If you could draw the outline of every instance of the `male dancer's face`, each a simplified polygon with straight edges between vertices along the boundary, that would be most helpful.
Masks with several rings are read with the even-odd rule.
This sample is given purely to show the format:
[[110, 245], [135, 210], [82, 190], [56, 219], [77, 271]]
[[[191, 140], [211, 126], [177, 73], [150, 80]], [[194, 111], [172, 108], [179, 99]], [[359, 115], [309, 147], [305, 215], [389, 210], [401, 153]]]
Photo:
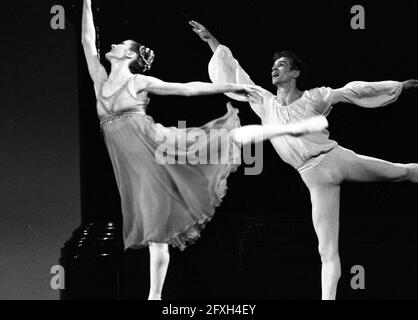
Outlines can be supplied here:
[[125, 58], [130, 58], [134, 57], [135, 53], [129, 48], [131, 48], [131, 44], [130, 40], [127, 40], [123, 42], [118, 44], [113, 44], [111, 45], [111, 49], [105, 56], [109, 61], [112, 59], [116, 59], [121, 60]]
[[272, 69], [272, 84], [277, 87], [290, 82], [298, 77], [300, 72], [297, 70], [292, 70], [291, 68], [291, 64], [290, 60], [286, 57], [281, 57], [274, 62]]

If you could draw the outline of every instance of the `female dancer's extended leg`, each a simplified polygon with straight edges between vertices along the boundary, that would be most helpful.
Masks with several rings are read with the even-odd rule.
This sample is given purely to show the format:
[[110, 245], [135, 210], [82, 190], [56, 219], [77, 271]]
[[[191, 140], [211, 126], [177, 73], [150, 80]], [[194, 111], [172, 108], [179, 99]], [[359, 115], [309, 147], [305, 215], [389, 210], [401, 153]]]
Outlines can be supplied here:
[[328, 122], [324, 116], [316, 116], [311, 118], [297, 122], [289, 124], [277, 125], [249, 125], [234, 129], [232, 133], [235, 140], [240, 143], [245, 144], [253, 142], [257, 143], [276, 136], [285, 135], [301, 135], [324, 130], [328, 126]]

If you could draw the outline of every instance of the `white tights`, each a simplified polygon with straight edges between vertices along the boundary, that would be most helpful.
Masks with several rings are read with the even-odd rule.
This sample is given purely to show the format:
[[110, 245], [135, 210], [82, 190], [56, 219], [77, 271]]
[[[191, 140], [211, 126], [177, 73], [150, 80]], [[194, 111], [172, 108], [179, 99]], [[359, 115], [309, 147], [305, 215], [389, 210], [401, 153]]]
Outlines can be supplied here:
[[340, 147], [338, 147], [328, 153], [318, 166], [301, 173], [301, 177], [308, 188], [310, 192], [312, 207], [312, 218], [314, 227], [318, 240], [318, 247], [322, 263], [322, 300], [334, 300], [336, 296], [338, 281], [341, 275], [341, 268], [338, 248], [339, 230], [340, 184], [344, 181], [366, 182], [385, 181], [403, 181], [418, 182], [418, 164], [414, 163], [406, 164], [392, 163], [382, 160], [357, 154], [350, 150]]

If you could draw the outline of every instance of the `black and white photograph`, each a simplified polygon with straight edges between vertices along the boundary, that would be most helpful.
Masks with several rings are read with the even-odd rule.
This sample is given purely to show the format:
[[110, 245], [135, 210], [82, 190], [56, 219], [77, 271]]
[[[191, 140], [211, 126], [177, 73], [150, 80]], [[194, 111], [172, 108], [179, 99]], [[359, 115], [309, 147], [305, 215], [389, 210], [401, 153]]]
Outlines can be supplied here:
[[253, 320], [265, 303], [274, 301], [369, 300], [418, 300], [418, 4], [416, 0], [387, 1], [220, 1], [66, 0], [18, 1], [6, 0], [1, 3], [1, 58], [0, 263], [0, 300], [77, 300], [134, 301], [142, 308], [153, 307], [154, 319], [238, 317]]

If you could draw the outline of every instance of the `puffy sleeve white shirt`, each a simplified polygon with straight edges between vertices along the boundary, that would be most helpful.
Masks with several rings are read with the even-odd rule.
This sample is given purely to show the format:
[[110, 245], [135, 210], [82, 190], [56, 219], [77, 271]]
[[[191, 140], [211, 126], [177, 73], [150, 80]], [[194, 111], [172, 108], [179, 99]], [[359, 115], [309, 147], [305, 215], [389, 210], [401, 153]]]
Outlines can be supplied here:
[[[260, 118], [263, 124], [284, 124], [299, 121], [319, 114], [328, 115], [332, 108], [333, 103], [340, 102], [351, 103], [365, 107], [372, 108], [386, 105], [395, 101], [401, 92], [402, 88], [402, 83], [394, 81], [370, 82], [354, 81], [339, 89], [332, 89], [328, 87], [322, 87], [304, 91], [302, 97], [288, 105], [281, 105], [273, 94], [263, 88], [263, 103], [250, 103], [251, 108]], [[309, 134], [298, 137], [287, 135], [270, 139], [275, 149], [281, 158], [300, 172], [311, 166], [311, 162], [323, 155], [337, 146], [337, 142], [330, 140], [328, 129], [321, 132]], [[212, 83], [220, 83], [255, 84], [242, 68], [226, 46], [220, 45], [214, 53], [209, 63], [209, 75]], [[228, 97], [240, 101], [248, 101], [245, 96], [233, 93], [225, 93]]]

